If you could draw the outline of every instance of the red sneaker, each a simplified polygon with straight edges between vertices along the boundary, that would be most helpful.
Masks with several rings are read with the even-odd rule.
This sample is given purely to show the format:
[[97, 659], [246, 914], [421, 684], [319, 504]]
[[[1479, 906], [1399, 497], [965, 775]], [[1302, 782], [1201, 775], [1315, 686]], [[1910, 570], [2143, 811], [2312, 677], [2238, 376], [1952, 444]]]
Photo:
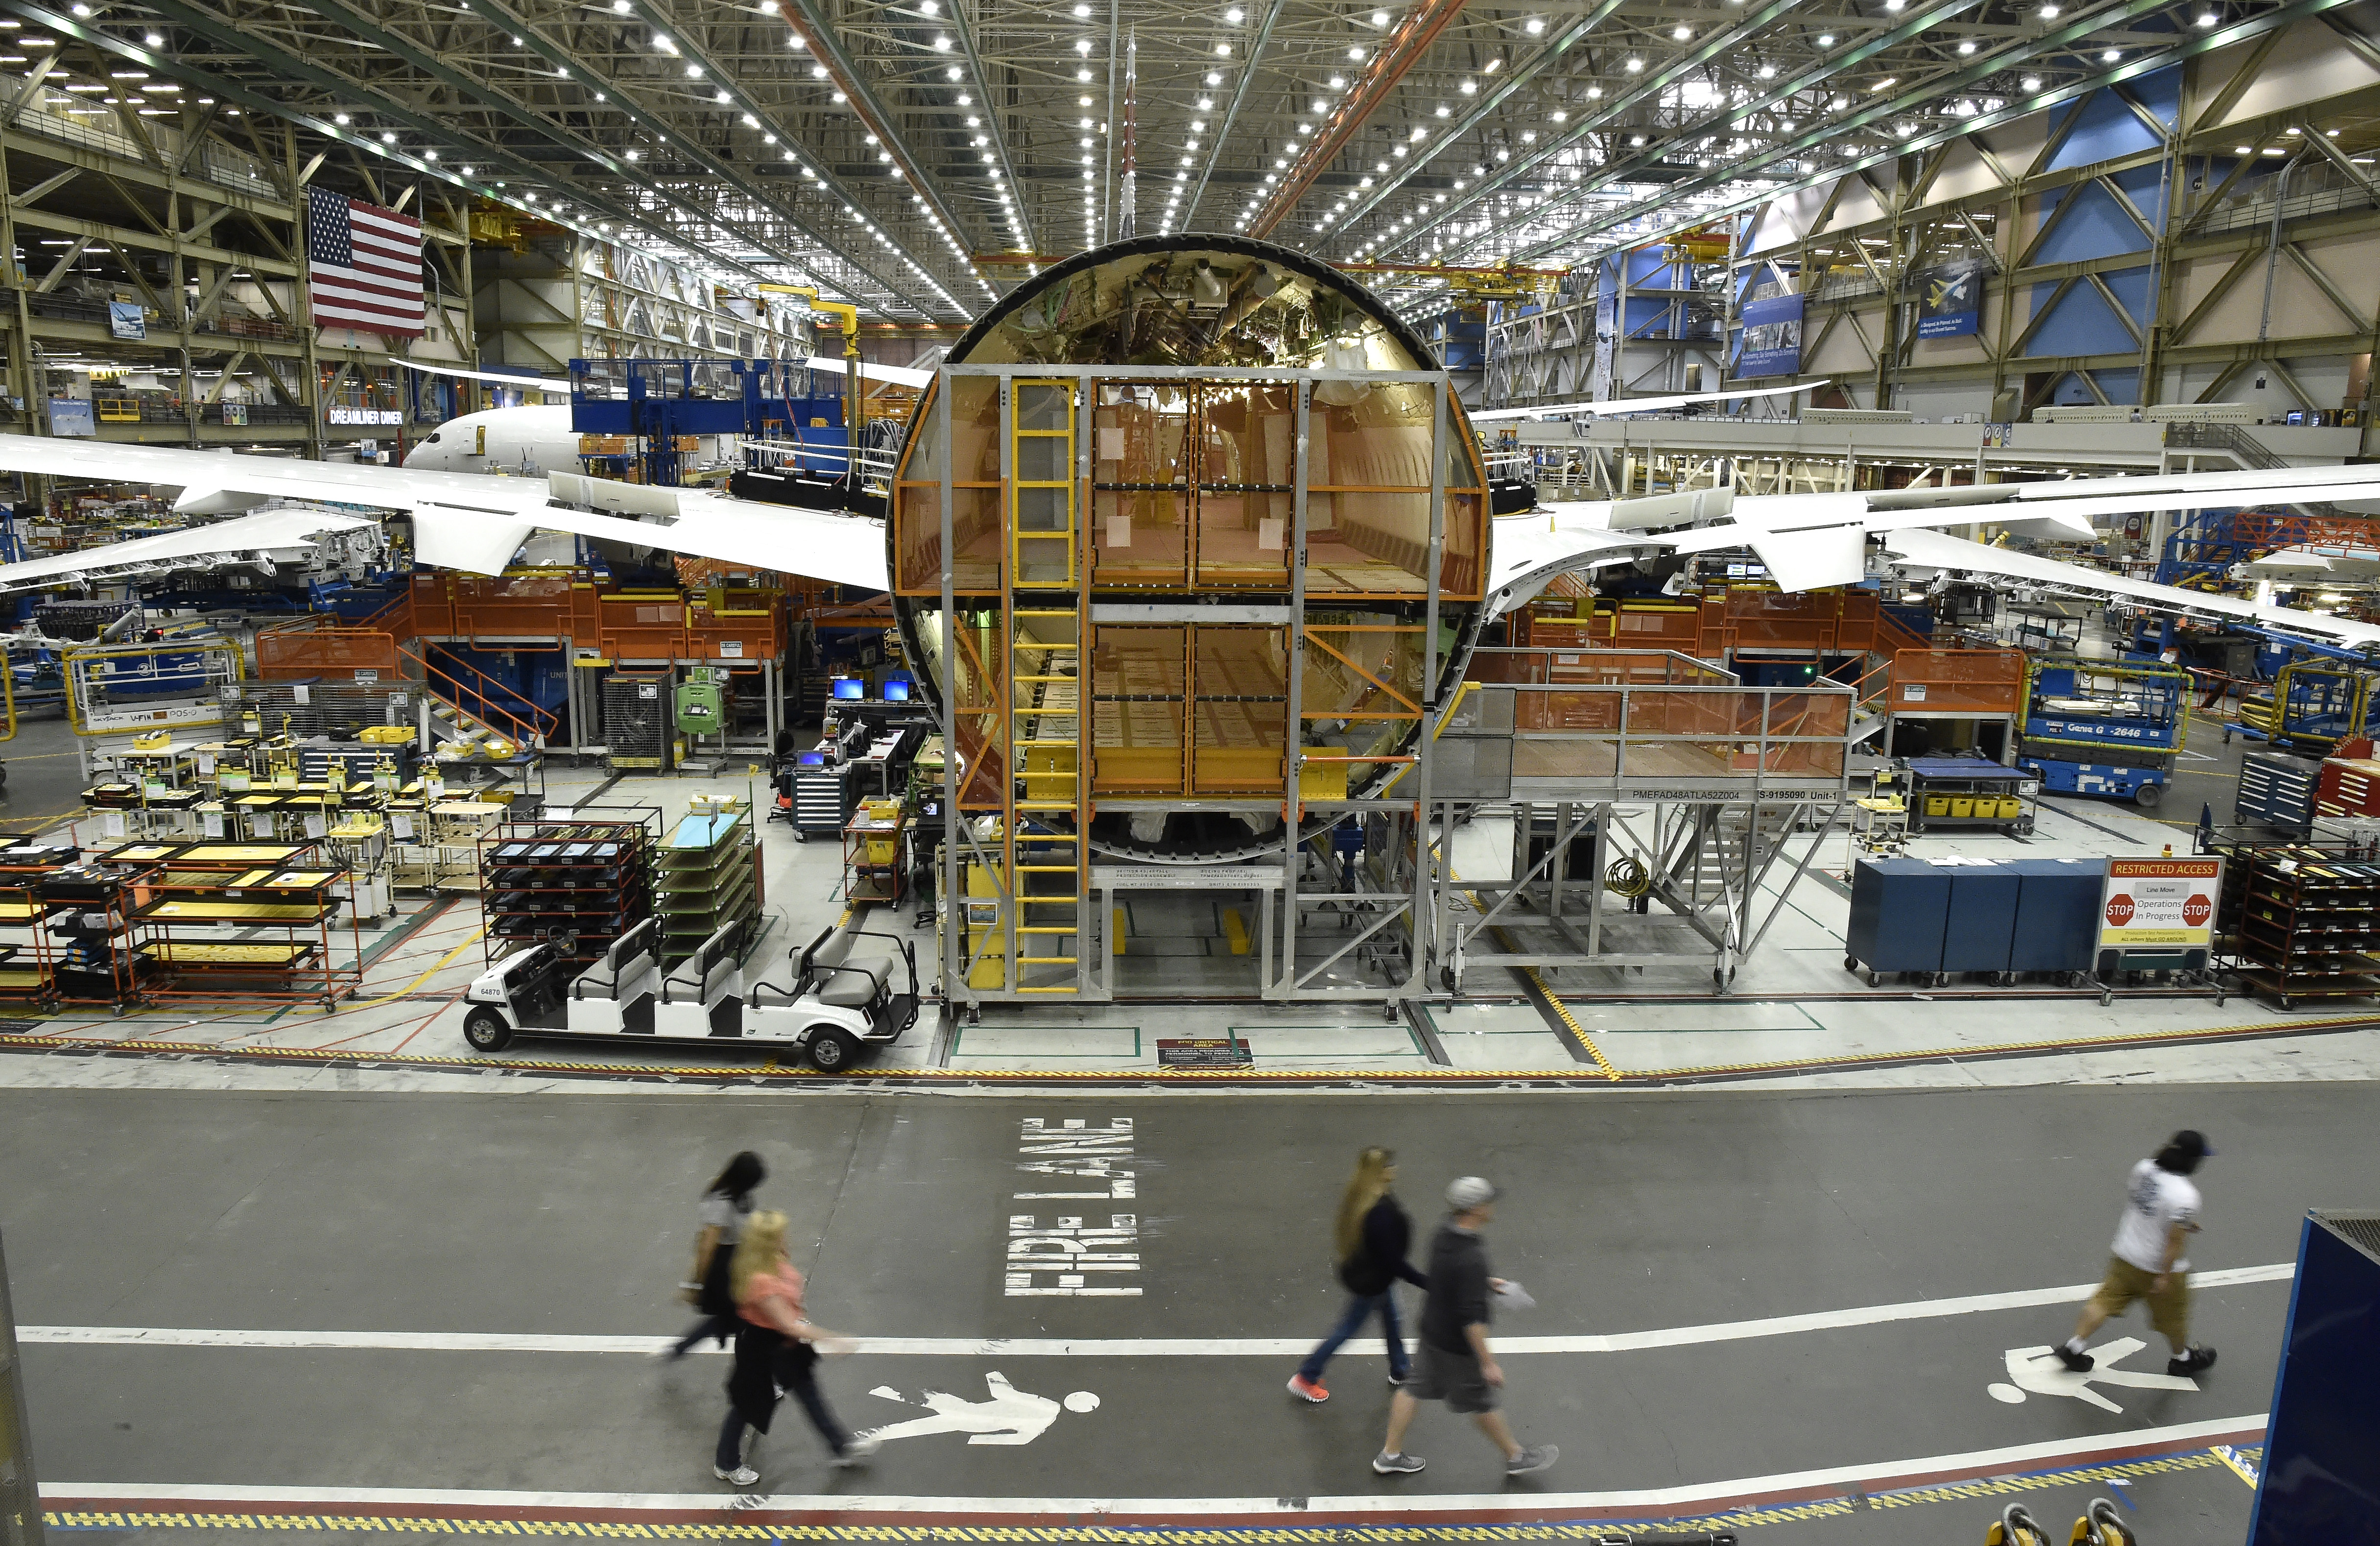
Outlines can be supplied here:
[[1291, 1393], [1310, 1403], [1318, 1404], [1329, 1400], [1329, 1391], [1318, 1382], [1310, 1381], [1301, 1374], [1293, 1376], [1286, 1385]]

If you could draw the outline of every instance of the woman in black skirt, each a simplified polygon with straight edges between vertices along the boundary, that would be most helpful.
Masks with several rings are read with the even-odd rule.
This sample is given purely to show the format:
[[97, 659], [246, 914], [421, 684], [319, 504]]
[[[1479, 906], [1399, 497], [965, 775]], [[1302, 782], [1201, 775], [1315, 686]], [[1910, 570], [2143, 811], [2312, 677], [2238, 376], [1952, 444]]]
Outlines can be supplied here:
[[759, 1155], [745, 1150], [735, 1155], [706, 1191], [698, 1209], [699, 1232], [696, 1240], [691, 1278], [681, 1284], [681, 1296], [698, 1308], [703, 1318], [668, 1350], [670, 1360], [682, 1358], [705, 1336], [714, 1337], [723, 1349], [735, 1334], [737, 1321], [735, 1304], [728, 1289], [728, 1266], [754, 1206], [753, 1194], [767, 1174]]

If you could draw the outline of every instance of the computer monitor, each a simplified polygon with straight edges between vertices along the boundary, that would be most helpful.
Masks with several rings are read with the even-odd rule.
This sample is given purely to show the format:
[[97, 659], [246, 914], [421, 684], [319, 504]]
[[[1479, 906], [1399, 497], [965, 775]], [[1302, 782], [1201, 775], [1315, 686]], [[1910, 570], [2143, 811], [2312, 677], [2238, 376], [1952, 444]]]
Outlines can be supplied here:
[[866, 695], [866, 688], [863, 679], [849, 677], [836, 677], [832, 681], [832, 697], [836, 700], [862, 700]]
[[910, 699], [911, 682], [907, 677], [886, 677], [882, 687], [881, 696], [884, 701], [890, 703], [906, 703]]
[[799, 753], [796, 760], [799, 766], [808, 767], [824, 766], [827, 761], [827, 754], [820, 751], [808, 751]]

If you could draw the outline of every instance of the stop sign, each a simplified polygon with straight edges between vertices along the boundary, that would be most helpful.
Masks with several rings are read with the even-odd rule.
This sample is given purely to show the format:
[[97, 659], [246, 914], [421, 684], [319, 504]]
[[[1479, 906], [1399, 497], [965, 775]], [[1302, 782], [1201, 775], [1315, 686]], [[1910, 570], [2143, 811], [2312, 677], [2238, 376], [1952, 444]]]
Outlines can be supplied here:
[[2193, 928], [2204, 925], [2212, 916], [2214, 907], [2206, 895], [2194, 893], [2183, 902], [2181, 913], [2184, 923]]
[[2134, 915], [2135, 906], [2133, 899], [2127, 894], [2120, 893], [2109, 898], [2107, 907], [2107, 917], [2110, 927], [2122, 928], [2129, 924]]

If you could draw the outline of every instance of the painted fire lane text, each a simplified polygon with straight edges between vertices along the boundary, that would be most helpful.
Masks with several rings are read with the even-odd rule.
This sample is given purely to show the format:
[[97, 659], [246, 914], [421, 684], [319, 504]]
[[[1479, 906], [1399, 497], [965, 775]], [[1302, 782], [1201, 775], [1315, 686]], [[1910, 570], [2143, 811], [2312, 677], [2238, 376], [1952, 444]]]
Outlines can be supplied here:
[[[1139, 1296], [1141, 1286], [1109, 1274], [1137, 1274], [1141, 1269], [1135, 1213], [1110, 1213], [1102, 1225], [1086, 1216], [1059, 1213], [1045, 1224], [1038, 1212], [1010, 1215], [1005, 1283], [1006, 1296]], [[1030, 1178], [1015, 1199], [1044, 1201], [1106, 1200], [1136, 1198], [1133, 1118], [1111, 1118], [1104, 1126], [1091, 1126], [1087, 1119], [1065, 1119], [1052, 1126], [1040, 1118], [1026, 1118], [1020, 1124], [1019, 1171]]]

